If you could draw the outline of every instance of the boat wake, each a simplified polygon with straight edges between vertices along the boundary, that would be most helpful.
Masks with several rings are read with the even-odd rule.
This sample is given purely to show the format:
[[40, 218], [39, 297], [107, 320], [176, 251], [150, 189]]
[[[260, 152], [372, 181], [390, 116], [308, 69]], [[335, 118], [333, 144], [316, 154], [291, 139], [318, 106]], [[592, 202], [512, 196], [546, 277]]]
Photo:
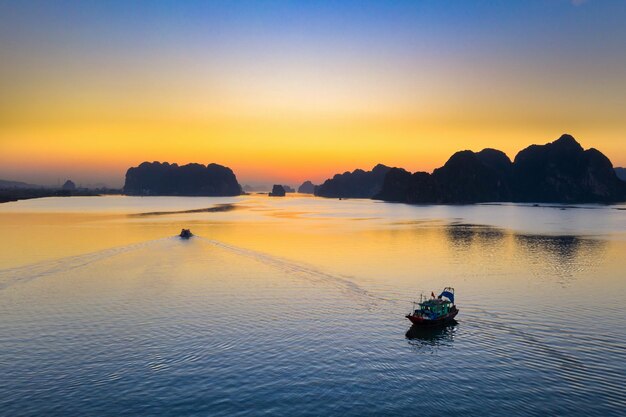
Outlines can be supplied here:
[[368, 309], [372, 308], [376, 306], [375, 301], [387, 301], [383, 298], [379, 297], [364, 289], [346, 277], [332, 274], [309, 265], [274, 256], [269, 254], [231, 245], [215, 240], [198, 236], [198, 238], [215, 246], [226, 250], [232, 253], [249, 258], [289, 273], [294, 273], [310, 277], [324, 282], [362, 299], [367, 299], [367, 305]]
[[144, 248], [148, 246], [171, 241], [176, 238], [167, 237], [124, 246], [116, 247], [80, 255], [39, 262], [18, 267], [0, 270], [0, 291], [15, 285], [24, 283], [55, 274], [69, 271], [86, 266], [95, 262], [128, 252]]
[[564, 350], [550, 345], [540, 338], [514, 324], [506, 324], [512, 320], [500, 316], [498, 313], [474, 306], [466, 306], [465, 309], [471, 314], [475, 312], [481, 315], [472, 318], [473, 325], [477, 330], [486, 334], [492, 334], [499, 331], [504, 332], [518, 339], [519, 342], [537, 350], [541, 354], [537, 366], [541, 366], [540, 361], [547, 356], [566, 369], [572, 366], [579, 368], [586, 367], [583, 363], [571, 355], [567, 354]]
[[[124, 246], [116, 247], [86, 254], [50, 260], [8, 269], [0, 270], [0, 292], [12, 286], [29, 282], [44, 277], [77, 269], [111, 257], [161, 243], [178, 241], [179, 237], [168, 237]], [[386, 301], [383, 297], [378, 297], [364, 289], [347, 278], [326, 272], [311, 266], [281, 258], [265, 253], [227, 244], [223, 242], [198, 236], [194, 237], [232, 253], [249, 258], [289, 273], [303, 275], [332, 285], [351, 295], [366, 301], [366, 305], [368, 309], [375, 307], [375, 301]]]

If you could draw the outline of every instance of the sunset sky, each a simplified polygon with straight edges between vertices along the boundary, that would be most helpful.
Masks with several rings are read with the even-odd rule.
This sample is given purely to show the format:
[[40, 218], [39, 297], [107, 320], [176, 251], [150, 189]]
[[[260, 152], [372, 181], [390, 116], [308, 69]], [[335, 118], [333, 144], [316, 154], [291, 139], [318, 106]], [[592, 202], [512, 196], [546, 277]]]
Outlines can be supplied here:
[[242, 184], [283, 182], [294, 185], [308, 179], [318, 182], [340, 171], [372, 167], [377, 163], [428, 171], [443, 164], [455, 150], [497, 147], [513, 158], [517, 151], [533, 143], [547, 143], [567, 132], [575, 136], [583, 146], [601, 149], [616, 166], [626, 166], [626, 0], [378, 1], [66, 1], [0, 1], [0, 178], [52, 185], [69, 177], [78, 183], [121, 186], [127, 167], [146, 161], [217, 163], [232, 167]]

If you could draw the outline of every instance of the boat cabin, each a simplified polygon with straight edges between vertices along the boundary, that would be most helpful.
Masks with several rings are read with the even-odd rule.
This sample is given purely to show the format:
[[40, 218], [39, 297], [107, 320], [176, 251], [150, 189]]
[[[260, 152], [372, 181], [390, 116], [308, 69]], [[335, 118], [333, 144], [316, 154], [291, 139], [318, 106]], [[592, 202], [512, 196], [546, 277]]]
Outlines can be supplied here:
[[437, 298], [433, 299], [430, 299], [419, 303], [419, 309], [415, 309], [415, 314], [425, 316], [431, 319], [435, 319], [439, 317], [447, 315], [453, 309], [453, 304], [449, 300], [445, 300]]
[[432, 294], [432, 298], [428, 299], [422, 295], [418, 304], [419, 308], [414, 310], [414, 316], [422, 317], [426, 319], [434, 320], [447, 315], [456, 310], [454, 303], [454, 289], [451, 287], [446, 287], [437, 298], [433, 292]]

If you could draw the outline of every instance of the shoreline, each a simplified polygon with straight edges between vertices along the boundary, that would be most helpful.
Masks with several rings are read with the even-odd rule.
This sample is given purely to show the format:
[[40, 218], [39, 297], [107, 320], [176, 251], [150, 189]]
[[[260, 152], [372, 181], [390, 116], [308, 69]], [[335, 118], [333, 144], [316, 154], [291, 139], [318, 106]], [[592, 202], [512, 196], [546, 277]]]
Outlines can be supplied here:
[[16, 188], [14, 189], [0, 189], [0, 204], [5, 203], [23, 200], [50, 197], [62, 197], [85, 196], [101, 196], [105, 194], [118, 194], [116, 193], [112, 193], [113, 190], [70, 190], [48, 189], [20, 189]]

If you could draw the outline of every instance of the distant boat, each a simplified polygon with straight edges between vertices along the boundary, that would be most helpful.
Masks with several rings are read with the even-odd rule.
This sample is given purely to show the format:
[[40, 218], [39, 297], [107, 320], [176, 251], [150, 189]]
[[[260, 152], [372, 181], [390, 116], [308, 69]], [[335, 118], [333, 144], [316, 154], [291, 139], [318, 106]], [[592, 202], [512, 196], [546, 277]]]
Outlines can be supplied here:
[[191, 229], [182, 229], [180, 233], [179, 237], [183, 239], [188, 239], [193, 236], [193, 235], [190, 230]]
[[446, 286], [439, 296], [435, 297], [434, 291], [430, 298], [426, 298], [422, 295], [418, 304], [419, 308], [415, 309], [415, 301], [412, 313], [405, 316], [416, 326], [437, 326], [447, 324], [453, 321], [459, 311], [454, 303], [454, 288]]

